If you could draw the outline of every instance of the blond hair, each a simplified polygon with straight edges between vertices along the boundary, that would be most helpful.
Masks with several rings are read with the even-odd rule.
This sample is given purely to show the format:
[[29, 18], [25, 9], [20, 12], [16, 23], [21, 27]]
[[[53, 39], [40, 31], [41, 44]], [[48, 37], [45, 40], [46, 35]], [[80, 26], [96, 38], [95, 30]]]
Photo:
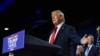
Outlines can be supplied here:
[[60, 14], [63, 18], [63, 22], [65, 22], [65, 20], [64, 13], [60, 10], [53, 10], [51, 13], [51, 14], [56, 13]]

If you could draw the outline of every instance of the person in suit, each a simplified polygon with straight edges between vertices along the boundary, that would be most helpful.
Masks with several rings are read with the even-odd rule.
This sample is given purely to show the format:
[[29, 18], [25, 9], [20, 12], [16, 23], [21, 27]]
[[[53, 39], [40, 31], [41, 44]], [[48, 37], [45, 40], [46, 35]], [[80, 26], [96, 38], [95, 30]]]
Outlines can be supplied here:
[[87, 44], [87, 49], [86, 47], [84, 55], [87, 56], [99, 56], [98, 53], [99, 55], [99, 50], [94, 44], [93, 46], [94, 40], [94, 36], [91, 34], [87, 36], [88, 41]]
[[63, 56], [71, 56], [71, 44], [72, 42], [77, 44], [81, 44], [79, 43], [84, 44], [88, 41], [87, 40], [85, 37], [87, 36], [85, 34], [82, 39], [80, 36], [79, 37], [74, 27], [66, 24], [65, 23], [64, 13], [60, 10], [55, 10], [51, 12], [51, 16], [53, 24], [54, 24], [54, 28], [51, 33], [49, 39], [49, 43], [52, 45], [53, 44], [61, 46], [61, 48], [60, 55]]

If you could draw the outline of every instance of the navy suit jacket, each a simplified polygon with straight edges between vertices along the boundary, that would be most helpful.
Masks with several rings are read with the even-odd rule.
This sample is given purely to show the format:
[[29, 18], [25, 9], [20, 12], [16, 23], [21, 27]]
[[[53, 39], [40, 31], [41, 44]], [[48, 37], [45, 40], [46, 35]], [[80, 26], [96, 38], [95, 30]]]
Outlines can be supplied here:
[[60, 29], [56, 37], [54, 44], [61, 46], [61, 50], [59, 54], [62, 56], [71, 56], [71, 50], [70, 47], [71, 49], [71, 45], [72, 41], [74, 43], [80, 44], [80, 37], [78, 36], [74, 27], [64, 24], [63, 24]]
[[99, 49], [95, 46], [94, 45], [91, 47], [91, 51], [90, 49], [88, 56], [100, 56], [98, 55], [99, 53]]

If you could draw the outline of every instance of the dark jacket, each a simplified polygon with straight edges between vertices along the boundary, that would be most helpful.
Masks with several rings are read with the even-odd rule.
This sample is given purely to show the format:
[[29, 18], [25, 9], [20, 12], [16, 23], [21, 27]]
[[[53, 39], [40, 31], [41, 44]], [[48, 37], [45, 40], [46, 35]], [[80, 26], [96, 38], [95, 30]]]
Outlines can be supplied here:
[[60, 52], [61, 56], [71, 56], [71, 49], [70, 49], [72, 41], [73, 42], [79, 44], [80, 44], [80, 38], [77, 34], [74, 27], [64, 24], [63, 24], [58, 33], [55, 40], [54, 44], [61, 46], [61, 51]]

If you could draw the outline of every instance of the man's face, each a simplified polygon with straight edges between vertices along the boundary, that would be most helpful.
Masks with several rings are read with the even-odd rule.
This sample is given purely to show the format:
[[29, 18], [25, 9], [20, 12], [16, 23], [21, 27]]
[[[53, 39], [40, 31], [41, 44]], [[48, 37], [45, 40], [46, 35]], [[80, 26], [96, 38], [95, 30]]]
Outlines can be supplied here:
[[88, 41], [88, 44], [92, 44], [93, 42], [93, 38], [92, 40], [93, 36], [89, 36], [87, 37]]
[[52, 13], [51, 18], [52, 16], [52, 21], [55, 26], [62, 22], [63, 18], [62, 20], [62, 16], [58, 13]]

